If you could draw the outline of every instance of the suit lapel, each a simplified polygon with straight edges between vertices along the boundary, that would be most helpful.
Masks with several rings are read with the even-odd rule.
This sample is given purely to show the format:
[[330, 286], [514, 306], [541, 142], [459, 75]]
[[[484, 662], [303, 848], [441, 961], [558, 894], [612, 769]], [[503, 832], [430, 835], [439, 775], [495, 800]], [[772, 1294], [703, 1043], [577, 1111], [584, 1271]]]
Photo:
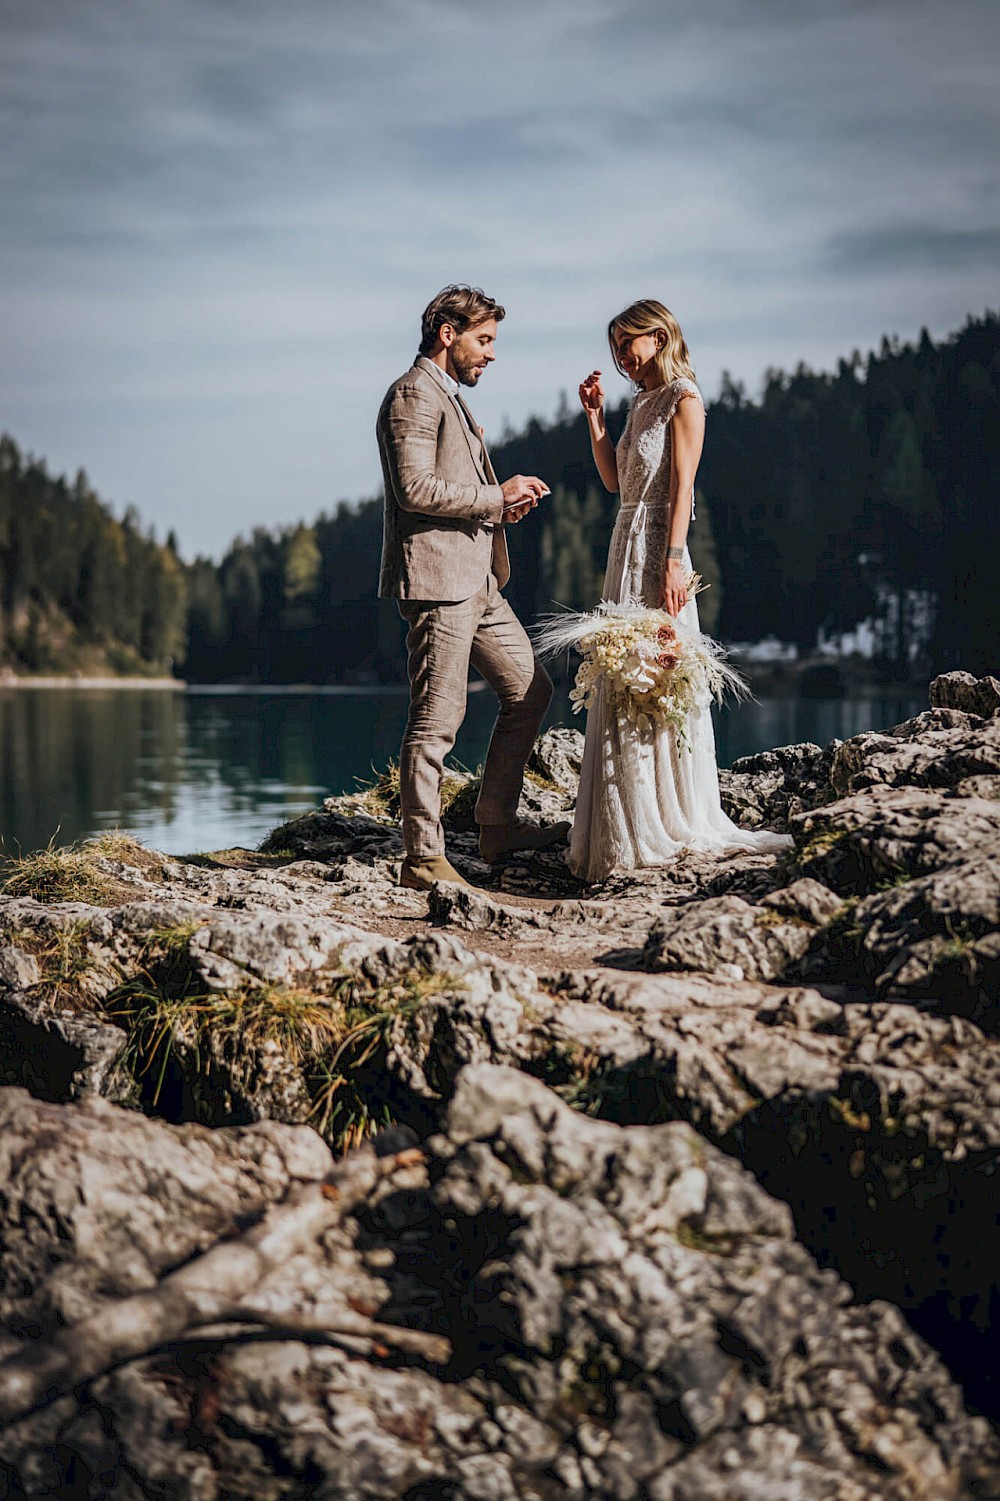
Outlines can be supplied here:
[[482, 451], [485, 470], [487, 478], [490, 483], [495, 485], [499, 484], [488, 450], [483, 441]]
[[472, 414], [460, 396], [452, 398], [435, 372], [432, 363], [423, 356], [418, 356], [415, 363], [417, 368], [423, 369], [432, 381], [442, 400], [463, 432], [471, 455], [484, 481], [488, 483], [495, 483], [495, 477], [489, 478], [492, 470], [485, 447]]
[[485, 477], [492, 483], [496, 482], [484, 441], [472, 413], [460, 394], [455, 399], [465, 418], [465, 423], [470, 441], [470, 448]]

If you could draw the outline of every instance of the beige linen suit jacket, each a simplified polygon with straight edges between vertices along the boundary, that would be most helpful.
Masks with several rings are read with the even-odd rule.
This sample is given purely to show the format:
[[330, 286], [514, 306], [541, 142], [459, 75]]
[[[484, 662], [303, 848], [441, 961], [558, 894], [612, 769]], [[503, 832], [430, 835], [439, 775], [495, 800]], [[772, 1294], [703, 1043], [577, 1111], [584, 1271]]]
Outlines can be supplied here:
[[385, 498], [379, 597], [452, 603], [468, 599], [481, 588], [492, 569], [501, 588], [509, 580], [510, 570], [502, 517], [504, 498], [483, 441], [467, 409], [449, 394], [427, 358], [418, 356], [412, 368], [392, 384], [380, 408], [376, 429], [383, 471]]

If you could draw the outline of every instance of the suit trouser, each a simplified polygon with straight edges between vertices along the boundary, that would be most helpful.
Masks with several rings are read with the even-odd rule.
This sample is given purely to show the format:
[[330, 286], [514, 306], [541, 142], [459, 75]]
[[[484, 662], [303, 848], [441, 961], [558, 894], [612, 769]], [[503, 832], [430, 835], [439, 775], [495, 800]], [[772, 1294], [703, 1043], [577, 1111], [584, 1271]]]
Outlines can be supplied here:
[[509, 824], [515, 822], [525, 764], [552, 694], [552, 681], [534, 655], [529, 638], [491, 574], [474, 596], [458, 603], [398, 600], [398, 609], [409, 626], [407, 638], [410, 707], [400, 757], [400, 790], [404, 847], [409, 860], [416, 862], [445, 853], [440, 794], [443, 765], [465, 716], [470, 662], [499, 696], [500, 708], [488, 751], [475, 813], [478, 824]]

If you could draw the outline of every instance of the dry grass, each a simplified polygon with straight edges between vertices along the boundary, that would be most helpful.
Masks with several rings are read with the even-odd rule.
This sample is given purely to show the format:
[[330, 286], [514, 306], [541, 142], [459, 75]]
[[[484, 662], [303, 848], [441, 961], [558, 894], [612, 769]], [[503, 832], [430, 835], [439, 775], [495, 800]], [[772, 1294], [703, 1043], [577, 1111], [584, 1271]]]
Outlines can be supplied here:
[[11, 860], [8, 873], [0, 886], [3, 894], [10, 897], [26, 897], [45, 903], [82, 902], [101, 907], [116, 907], [135, 894], [131, 888], [99, 868], [101, 858], [121, 858], [116, 855], [109, 855], [104, 843], [125, 836], [102, 836], [99, 840], [87, 841], [81, 845], [56, 846], [51, 842], [46, 848]]
[[37, 1000], [85, 1015], [92, 1015], [100, 1005], [100, 998], [119, 977], [118, 971], [112, 971], [93, 954], [90, 945], [90, 923], [85, 919], [57, 929], [47, 925], [44, 929], [10, 929], [3, 935], [7, 942], [33, 956], [38, 964], [40, 980], [30, 989]]
[[359, 791], [351, 798], [358, 810], [380, 820], [395, 821], [400, 818], [400, 787], [398, 762], [390, 760], [386, 768], [369, 783], [359, 782]]
[[101, 869], [101, 861], [113, 862], [133, 868], [153, 880], [161, 880], [163, 872], [161, 857], [121, 830], [112, 830], [80, 843], [58, 846], [51, 840], [46, 848], [13, 858], [8, 863], [8, 873], [0, 886], [4, 895], [30, 898], [44, 902], [81, 901], [100, 906], [116, 906], [133, 894], [131, 888], [112, 874]]
[[[350, 801], [357, 810], [382, 821], [397, 822], [400, 817], [400, 771], [398, 762], [390, 760], [386, 768], [371, 782], [361, 785], [359, 791], [351, 796]], [[473, 804], [478, 794], [481, 777], [481, 768], [471, 773], [459, 769], [445, 768], [441, 784], [441, 813], [447, 813], [460, 799], [464, 802], [471, 793]]]
[[153, 1076], [152, 1104], [158, 1103], [166, 1070], [178, 1033], [197, 1054], [211, 1041], [227, 1040], [251, 1051], [274, 1043], [293, 1064], [303, 1067], [312, 1055], [338, 1043], [343, 1033], [342, 1023], [327, 1000], [308, 991], [278, 986], [248, 987], [241, 992], [168, 994], [148, 975], [140, 975], [117, 988], [106, 1000], [107, 1017], [127, 1030], [130, 1038], [130, 1060], [136, 1077]]
[[82, 852], [92, 852], [95, 856], [117, 862], [135, 869], [152, 880], [159, 881], [163, 879], [163, 865], [161, 857], [157, 852], [148, 849], [129, 834], [117, 829], [109, 831], [86, 842], [82, 847]]
[[137, 1078], [149, 1077], [153, 1106], [158, 1102], [172, 1053], [180, 1042], [196, 1064], [204, 1052], [258, 1052], [277, 1046], [283, 1058], [300, 1071], [313, 1103], [310, 1121], [335, 1149], [347, 1150], [387, 1123], [386, 1109], [377, 1104], [380, 1062], [398, 1019], [415, 1014], [430, 996], [462, 987], [456, 978], [411, 968], [391, 984], [376, 987], [359, 976], [332, 973], [324, 990], [260, 983], [225, 992], [205, 992], [192, 971], [187, 949], [196, 926], [152, 934], [141, 971], [109, 995], [103, 1008], [109, 1019], [129, 1032], [130, 1065]]
[[528, 767], [524, 772], [525, 780], [531, 783], [539, 790], [562, 796], [567, 797], [566, 789], [560, 784], [551, 778]]

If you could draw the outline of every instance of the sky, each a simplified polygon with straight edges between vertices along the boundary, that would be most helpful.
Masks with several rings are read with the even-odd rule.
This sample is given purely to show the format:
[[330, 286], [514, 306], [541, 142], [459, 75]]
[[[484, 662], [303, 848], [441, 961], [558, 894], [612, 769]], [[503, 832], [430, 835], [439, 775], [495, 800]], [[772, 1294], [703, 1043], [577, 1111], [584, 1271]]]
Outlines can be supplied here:
[[237, 534], [294, 523], [380, 491], [374, 420], [384, 389], [414, 358], [422, 306], [447, 282], [472, 282], [506, 305], [495, 361], [471, 399], [489, 438], [535, 414], [550, 417], [591, 368], [603, 368], [613, 397], [627, 388], [609, 367], [606, 321], [635, 297], [660, 297], [682, 322], [705, 393], [715, 395], [723, 369], [757, 392], [767, 366], [832, 368], [839, 356], [876, 346], [883, 335], [945, 334], [997, 303], [1000, 250], [1000, 3], [989, 0], [491, 0], [0, 0], [0, 427], [57, 473], [83, 470], [118, 515], [130, 504], [161, 538], [173, 528], [185, 556], [220, 555]]

